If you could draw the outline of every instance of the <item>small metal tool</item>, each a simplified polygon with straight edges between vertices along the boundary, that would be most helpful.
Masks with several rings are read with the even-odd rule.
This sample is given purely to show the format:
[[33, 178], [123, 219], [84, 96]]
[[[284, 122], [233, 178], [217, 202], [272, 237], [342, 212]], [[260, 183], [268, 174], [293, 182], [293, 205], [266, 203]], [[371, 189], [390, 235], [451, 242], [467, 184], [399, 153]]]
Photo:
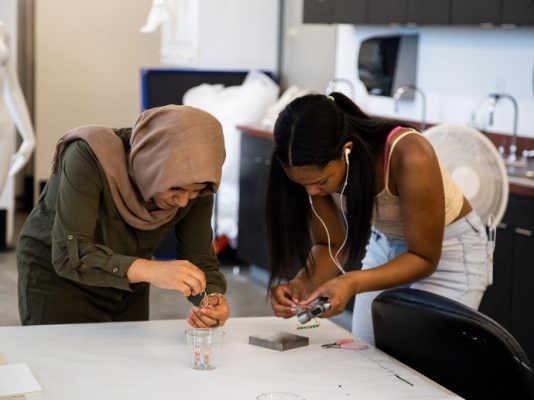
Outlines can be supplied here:
[[364, 344], [356, 344], [354, 343], [354, 339], [350, 338], [346, 338], [348, 339], [342, 339], [330, 344], [325, 344], [320, 347], [325, 348], [338, 348], [354, 350], [363, 350], [368, 349], [368, 345]]
[[297, 318], [300, 324], [305, 324], [315, 317], [317, 317], [331, 308], [330, 304], [325, 297], [320, 297], [317, 301], [313, 303], [309, 309], [303, 309], [297, 314]]

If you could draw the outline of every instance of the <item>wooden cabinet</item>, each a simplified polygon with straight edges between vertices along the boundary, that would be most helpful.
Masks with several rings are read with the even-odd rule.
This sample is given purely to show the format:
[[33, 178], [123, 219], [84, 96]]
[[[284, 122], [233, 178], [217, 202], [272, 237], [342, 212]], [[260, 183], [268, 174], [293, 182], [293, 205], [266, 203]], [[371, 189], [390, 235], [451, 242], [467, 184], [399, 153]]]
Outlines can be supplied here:
[[368, 17], [366, 22], [370, 24], [418, 24], [425, 25], [450, 24], [450, 0], [374, 0], [368, 2]]
[[334, 4], [336, 0], [304, 0], [303, 19], [303, 23], [333, 23]]
[[368, 2], [368, 14], [367, 23], [372, 24], [400, 24], [405, 23], [406, 19], [405, 16], [407, 5], [407, 0], [373, 0]]
[[506, 213], [498, 230], [494, 258], [494, 283], [486, 290], [480, 306], [480, 311], [491, 317], [509, 330], [522, 346], [531, 360], [534, 360], [534, 296], [532, 288], [534, 288], [534, 198], [511, 194]]
[[334, 3], [333, 17], [333, 21], [337, 23], [358, 24], [366, 23], [367, 18], [368, 8], [368, 4], [367, 0], [335, 0]]
[[405, 22], [409, 24], [434, 25], [450, 24], [450, 4], [451, 0], [407, 0], [407, 8]]
[[532, 229], [514, 228], [515, 234], [513, 250], [514, 254], [512, 302], [510, 329], [511, 332], [520, 343], [529, 356], [530, 360], [534, 360], [534, 296], [533, 292], [534, 284], [534, 237]]
[[499, 24], [501, 19], [500, 10], [502, 0], [471, 0], [467, 1], [463, 0], [452, 0], [451, 19], [451, 24], [483, 24], [487, 23], [492, 24]]
[[501, 23], [506, 24], [529, 25], [534, 25], [534, 0], [503, 0], [502, 5], [502, 18]]
[[303, 23], [338, 23], [361, 24], [378, 24], [382, 25], [395, 24], [446, 25], [514, 24], [519, 25], [534, 25], [534, 0], [304, 0]]
[[265, 197], [270, 167], [270, 161], [273, 145], [272, 139], [248, 134], [242, 134], [241, 145], [240, 175], [238, 237], [237, 254], [239, 259], [267, 270], [268, 266], [268, 255], [265, 218]]
[[530, 359], [534, 361], [534, 296], [533, 292], [534, 284], [534, 199], [529, 197], [512, 195], [508, 206], [509, 214], [507, 221], [513, 233], [512, 254], [511, 260], [512, 282], [510, 321], [509, 330], [520, 343], [528, 354]]
[[510, 327], [510, 310], [512, 307], [512, 299], [510, 295], [512, 292], [512, 283], [511, 264], [513, 249], [514, 230], [505, 223], [501, 223], [496, 234], [497, 239], [493, 259], [493, 284], [487, 288], [480, 306], [480, 311], [497, 321], [502, 325], [506, 327]]

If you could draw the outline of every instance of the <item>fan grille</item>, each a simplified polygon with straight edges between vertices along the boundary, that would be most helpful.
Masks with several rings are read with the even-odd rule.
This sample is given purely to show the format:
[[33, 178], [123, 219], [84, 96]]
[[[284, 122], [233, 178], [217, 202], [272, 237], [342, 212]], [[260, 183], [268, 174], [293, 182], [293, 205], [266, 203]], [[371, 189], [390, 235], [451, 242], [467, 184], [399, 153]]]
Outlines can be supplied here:
[[495, 226], [501, 219], [504, 213], [508, 198], [508, 179], [504, 163], [502, 159], [489, 139], [477, 130], [466, 126], [456, 125], [438, 125], [427, 130], [423, 133], [432, 144], [441, 162], [446, 166], [454, 181], [458, 184], [484, 224], [491, 224]]

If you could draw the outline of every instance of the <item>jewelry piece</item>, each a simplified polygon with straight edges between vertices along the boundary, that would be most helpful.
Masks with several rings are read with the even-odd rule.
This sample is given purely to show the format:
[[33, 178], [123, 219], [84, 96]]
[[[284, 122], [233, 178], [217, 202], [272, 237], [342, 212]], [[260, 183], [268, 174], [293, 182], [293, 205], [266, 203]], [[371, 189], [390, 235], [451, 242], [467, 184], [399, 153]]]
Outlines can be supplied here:
[[213, 309], [218, 305], [220, 301], [220, 297], [222, 297], [225, 295], [218, 293], [212, 293], [208, 295], [204, 290], [202, 293], [203, 297], [200, 303], [200, 307], [202, 308], [206, 308]]

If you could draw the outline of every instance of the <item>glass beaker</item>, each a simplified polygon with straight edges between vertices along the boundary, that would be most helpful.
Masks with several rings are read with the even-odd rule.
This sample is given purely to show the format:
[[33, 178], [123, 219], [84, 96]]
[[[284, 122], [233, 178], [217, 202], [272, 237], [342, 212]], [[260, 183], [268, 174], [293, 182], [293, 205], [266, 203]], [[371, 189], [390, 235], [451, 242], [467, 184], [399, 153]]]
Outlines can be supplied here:
[[193, 369], [202, 370], [211, 370], [216, 367], [219, 359], [225, 332], [219, 329], [205, 328], [192, 328], [185, 331], [187, 339], [189, 356], [190, 362]]

